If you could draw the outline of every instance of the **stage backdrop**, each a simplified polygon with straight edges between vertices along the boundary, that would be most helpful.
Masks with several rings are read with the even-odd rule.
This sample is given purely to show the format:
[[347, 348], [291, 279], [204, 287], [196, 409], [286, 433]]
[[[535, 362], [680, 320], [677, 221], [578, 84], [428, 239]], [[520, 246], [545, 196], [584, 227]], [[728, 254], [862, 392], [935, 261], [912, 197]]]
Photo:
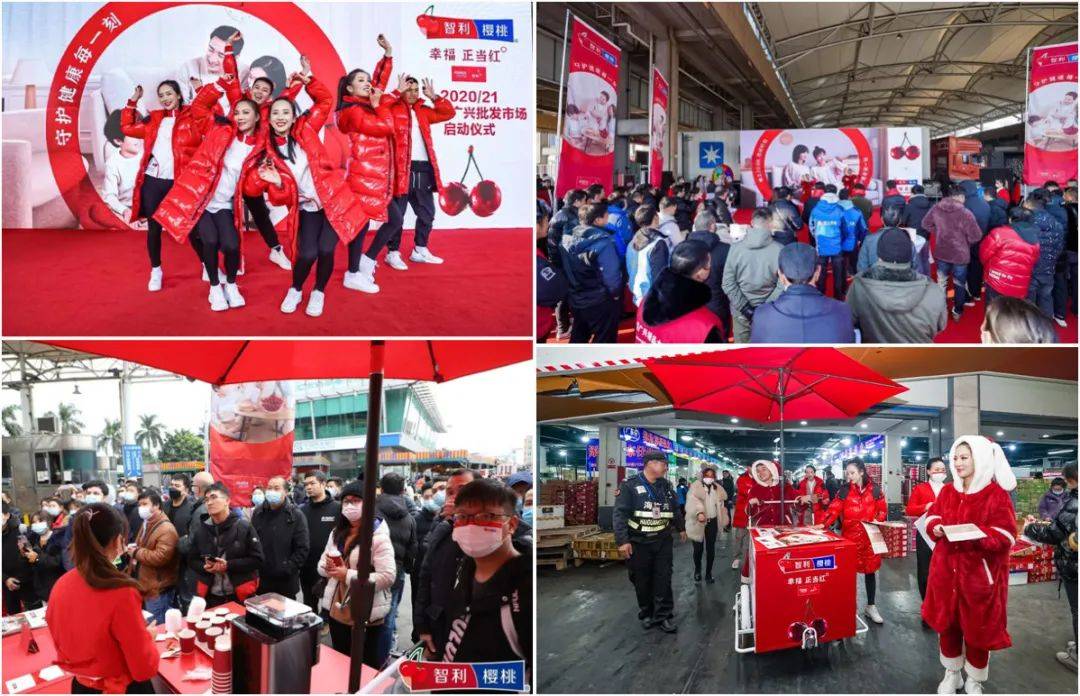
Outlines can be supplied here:
[[571, 21], [569, 59], [566, 69], [565, 102], [562, 126], [562, 139], [556, 184], [556, 195], [561, 198], [566, 191], [599, 183], [609, 192], [613, 184], [617, 89], [620, 49], [575, 16]]
[[255, 487], [263, 487], [270, 478], [277, 476], [290, 477], [292, 473], [292, 457], [294, 436], [295, 399], [289, 381], [262, 381], [214, 387], [211, 397], [211, 416], [209, 428], [209, 458], [210, 472], [216, 481], [224, 483], [230, 491], [232, 506], [251, 506], [251, 494]]
[[1077, 176], [1078, 115], [1078, 44], [1074, 42], [1030, 49], [1025, 135], [1024, 181], [1031, 186], [1040, 186], [1047, 181], [1054, 180], [1060, 183]]
[[[124, 184], [137, 169], [125, 155], [141, 156], [141, 140], [124, 140], [118, 129], [118, 113], [138, 84], [145, 88], [140, 110], [158, 108], [155, 89], [163, 79], [177, 79], [187, 92], [190, 76], [213, 81], [219, 72], [221, 43], [211, 36], [218, 27], [236, 27], [245, 37], [238, 59], [243, 86], [262, 74], [280, 82], [299, 67], [300, 53], [310, 56], [314, 74], [333, 88], [344, 71], [358, 66], [371, 71], [383, 53], [375, 41], [380, 32], [392, 42], [394, 65], [388, 91], [395, 89], [399, 72], [433, 79], [436, 91], [453, 102], [458, 114], [449, 122], [432, 127], [435, 147], [444, 185], [459, 184], [466, 194], [460, 211], [437, 210], [435, 229], [531, 227], [532, 187], [527, 177], [513, 176], [531, 162], [529, 144], [533, 135], [532, 82], [520, 77], [532, 73], [531, 13], [529, 3], [266, 3], [14, 3], [3, 6], [3, 62], [13, 70], [21, 64], [38, 86], [37, 109], [24, 110], [23, 84], [4, 84], [4, 139], [28, 142], [31, 158], [25, 162], [22, 148], [4, 146], [4, 167], [22, 165], [26, 186], [20, 187], [20, 209], [32, 210], [35, 224], [44, 227], [114, 228], [124, 226]], [[329, 152], [345, 164], [345, 138], [329, 125], [322, 134]], [[25, 214], [14, 223], [5, 186], [5, 225], [30, 226]], [[303, 109], [312, 103], [304, 94], [297, 100]], [[415, 222], [410, 210], [405, 226]]]
[[650, 145], [649, 178], [651, 186], [657, 187], [661, 185], [664, 167], [664, 159], [663, 155], [667, 134], [667, 118], [669, 86], [658, 68], [652, 67], [652, 91], [650, 121]]

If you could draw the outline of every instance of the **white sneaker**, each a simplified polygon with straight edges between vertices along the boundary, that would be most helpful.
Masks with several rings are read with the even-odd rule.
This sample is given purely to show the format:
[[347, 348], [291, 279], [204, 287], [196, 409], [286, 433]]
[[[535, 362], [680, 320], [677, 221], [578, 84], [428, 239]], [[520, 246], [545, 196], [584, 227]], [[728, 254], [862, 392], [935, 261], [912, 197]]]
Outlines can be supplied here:
[[161, 291], [163, 275], [162, 269], [159, 265], [158, 267], [152, 267], [147, 289], [152, 292]]
[[950, 694], [954, 694], [964, 685], [964, 681], [960, 671], [949, 670], [947, 668], [943, 679], [939, 684], [937, 688], [937, 693], [943, 695]]
[[313, 290], [310, 296], [305, 312], [308, 316], [317, 317], [322, 314], [324, 305], [324, 293], [316, 290]]
[[281, 311], [284, 313], [294, 313], [302, 299], [302, 292], [294, 288], [290, 287], [280, 307]]
[[875, 605], [867, 605], [865, 608], [865, 614], [875, 623], [880, 625], [884, 623], [883, 617], [881, 615], [878, 611]]
[[203, 282], [209, 282], [209, 279], [207, 271], [205, 265], [202, 265], [201, 278]]
[[270, 261], [284, 270], [291, 271], [292, 267], [291, 263], [283, 251], [282, 247], [280, 245], [271, 250], [269, 256]]
[[969, 676], [964, 683], [964, 690], [966, 694], [979, 695], [983, 694], [982, 682], [976, 681]]
[[225, 292], [222, 284], [210, 286], [209, 297], [210, 307], [212, 311], [224, 311], [229, 308], [229, 304], [226, 298]]
[[1065, 328], [1067, 327], [1067, 323], [1065, 319], [1055, 317], [1054, 320], [1060, 327]]
[[379, 292], [379, 287], [374, 281], [374, 273], [377, 266], [376, 262], [365, 255], [362, 255], [360, 261], [360, 268], [358, 272], [354, 273], [346, 272], [344, 280], [345, 287], [367, 293], [374, 294]]
[[747, 576], [740, 576], [741, 582], [743, 584], [749, 585], [751, 582], [750, 578]]
[[403, 271], [408, 270], [408, 267], [402, 259], [399, 251], [390, 251], [386, 254], [385, 261], [388, 266], [396, 270]]
[[225, 296], [229, 306], [232, 308], [236, 308], [243, 307], [246, 303], [237, 286], [235, 283], [225, 283]]
[[441, 264], [443, 263], [443, 259], [432, 254], [427, 247], [415, 247], [412, 252], [410, 258], [411, 261], [420, 263]]
[[731, 568], [734, 569], [738, 569], [740, 564], [740, 559], [737, 558], [732, 561]]

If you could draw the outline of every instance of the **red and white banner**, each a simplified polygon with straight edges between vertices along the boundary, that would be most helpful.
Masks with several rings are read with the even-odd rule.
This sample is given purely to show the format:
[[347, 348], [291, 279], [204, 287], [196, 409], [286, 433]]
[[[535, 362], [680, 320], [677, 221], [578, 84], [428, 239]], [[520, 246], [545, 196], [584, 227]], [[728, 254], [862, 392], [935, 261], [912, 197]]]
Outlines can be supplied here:
[[1029, 67], [1025, 133], [1024, 182], [1032, 186], [1041, 186], [1047, 181], [1053, 180], [1062, 182], [1077, 176], [1078, 112], [1077, 96], [1078, 80], [1077, 42], [1032, 48], [1029, 57]]
[[560, 197], [568, 190], [587, 187], [598, 182], [607, 190], [611, 189], [614, 171], [614, 142], [616, 118], [617, 89], [620, 49], [590, 27], [575, 17], [571, 24], [570, 46], [562, 134], [562, 140], [555, 194]]
[[650, 141], [649, 182], [652, 187], [660, 187], [665, 163], [663, 154], [667, 138], [667, 117], [669, 86], [658, 68], [652, 67], [652, 90], [650, 120]]
[[209, 452], [210, 470], [215, 480], [224, 483], [231, 493], [231, 505], [245, 507], [251, 506], [251, 494], [255, 487], [265, 487], [267, 481], [276, 476], [291, 477], [295, 414], [295, 401], [290, 383], [285, 381], [262, 381], [214, 387], [211, 398], [211, 415], [209, 433]]

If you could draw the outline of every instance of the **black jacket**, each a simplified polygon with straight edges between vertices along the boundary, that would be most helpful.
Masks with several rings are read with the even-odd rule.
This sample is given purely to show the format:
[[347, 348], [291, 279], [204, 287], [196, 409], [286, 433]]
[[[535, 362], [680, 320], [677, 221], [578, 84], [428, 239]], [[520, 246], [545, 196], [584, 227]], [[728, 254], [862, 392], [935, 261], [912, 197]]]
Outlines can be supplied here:
[[414, 519], [409, 513], [405, 500], [402, 496], [382, 494], [376, 499], [376, 508], [388, 525], [392, 544], [394, 548], [395, 562], [399, 570], [403, 570], [407, 573], [411, 572], [416, 554], [417, 546], [416, 524]]
[[773, 233], [774, 239], [786, 245], [797, 241], [797, 234], [804, 224], [798, 207], [788, 199], [777, 199], [772, 204], [778, 220], [782, 223], [782, 229]]
[[306, 517], [290, 499], [286, 498], [282, 508], [275, 509], [265, 502], [253, 510], [251, 523], [261, 541], [263, 559], [259, 571], [260, 581], [272, 582], [275, 587], [282, 587], [293, 595], [299, 590], [299, 574], [309, 556], [313, 553], [320, 555], [322, 551], [321, 546], [316, 552], [311, 549]]
[[1077, 203], [1071, 202], [1067, 202], [1063, 205], [1067, 215], [1068, 224], [1066, 228], [1066, 240], [1065, 249], [1068, 251], [1077, 252], [1078, 236], [1078, 226]]
[[692, 229], [693, 217], [695, 205], [693, 201], [680, 196], [676, 198], [676, 205], [675, 218], [681, 230], [688, 230]]
[[993, 200], [989, 202], [989, 222], [988, 229], [991, 230], [997, 227], [1008, 224], [1008, 204], [1001, 198], [995, 196]]
[[11, 593], [6, 584], [8, 578], [14, 578], [20, 581], [20, 589], [16, 594], [24, 601], [32, 601], [33, 597], [32, 576], [29, 566], [25, 558], [19, 551], [18, 542], [20, 535], [18, 518], [13, 514], [10, 518], [8, 524], [2, 531], [2, 561], [3, 595], [6, 599]]
[[711, 260], [710, 275], [706, 282], [710, 289], [711, 296], [708, 305], [710, 310], [726, 321], [729, 321], [730, 313], [730, 302], [722, 287], [724, 269], [731, 246], [717, 234], [705, 231], [696, 231], [689, 234], [686, 239], [702, 242], [709, 250]]
[[727, 496], [727, 503], [734, 503], [737, 493], [736, 487], [733, 478], [722, 477], [720, 479], [720, 484]]
[[[641, 316], [645, 325], [652, 327], [672, 321], [709, 304], [712, 294], [708, 285], [680, 275], [667, 268], [661, 272], [644, 298]], [[722, 341], [719, 332], [715, 327], [707, 336], [705, 342], [714, 343]]]
[[134, 542], [138, 531], [142, 524], [142, 520], [138, 513], [138, 503], [136, 501], [131, 503], [122, 502], [117, 504], [116, 508], [124, 516], [128, 523], [128, 543]]
[[929, 234], [922, 226], [922, 221], [925, 216], [934, 205], [924, 194], [915, 194], [908, 200], [901, 218], [901, 226], [906, 227], [915, 228], [918, 233], [925, 238], [929, 238]]
[[979, 192], [977, 183], [969, 180], [961, 183], [961, 187], [965, 194], [964, 207], [970, 211], [974, 216], [984, 237], [989, 230], [990, 216], [990, 206]]
[[203, 556], [222, 557], [227, 563], [227, 575], [234, 588], [246, 582], [257, 579], [264, 559], [262, 546], [256, 532], [249, 521], [230, 513], [220, 525], [214, 524], [208, 513], [203, 513], [193, 525], [190, 535], [190, 552], [187, 557], [188, 574], [209, 587], [213, 585], [213, 575], [204, 570]]
[[176, 529], [179, 536], [183, 537], [187, 535], [195, 508], [195, 502], [189, 493], [184, 499], [179, 506], [173, 506], [171, 499], [163, 499], [162, 508], [166, 516]]
[[571, 308], [585, 308], [601, 305], [608, 301], [621, 299], [623, 290], [623, 269], [626, 263], [619, 256], [613, 234], [607, 229], [578, 224], [571, 235], [569, 229], [563, 238], [560, 250], [562, 265], [569, 287], [568, 297]]
[[309, 499], [299, 508], [306, 520], [306, 526], [309, 537], [309, 553], [303, 567], [308, 575], [314, 573], [328, 539], [334, 528], [341, 511], [341, 504], [327, 493], [322, 502], [317, 503]]
[[[676, 492], [668, 479], [660, 478], [651, 484], [652, 494], [643, 473], [625, 479], [620, 485], [613, 512], [613, 527], [616, 544], [621, 545], [632, 542], [641, 543], [654, 543], [673, 528], [681, 532], [685, 530], [684, 516], [680, 514]], [[644, 520], [652, 519], [669, 520], [665, 530], [658, 532], [647, 532], [635, 528]], [[652, 518], [635, 514], [635, 512], [648, 512], [652, 510], [659, 510], [660, 518]]]
[[[820, 197], [816, 197], [811, 196], [804, 204], [802, 215], [803, 222], [809, 225], [809, 219], [814, 208], [821, 199]], [[813, 231], [811, 228], [811, 236], [813, 236]]]
[[437, 524], [436, 512], [421, 508], [414, 516], [416, 529], [417, 549], [412, 571], [411, 575], [418, 578], [423, 559], [427, 546], [427, 538], [432, 529]]
[[[28, 537], [33, 549], [37, 554], [37, 559], [35, 563], [28, 563], [31, 577], [34, 596], [42, 602], [48, 601], [49, 595], [55, 583], [66, 571], [63, 564], [62, 548], [57, 544], [46, 544], [42, 546], [40, 538], [37, 534], [30, 533]], [[56, 535], [59, 530], [52, 532]]]
[[547, 232], [547, 257], [551, 264], [557, 268], [562, 268], [562, 258], [559, 251], [565, 234], [571, 233], [578, 224], [578, 208], [571, 206], [563, 206], [550, 220]]
[[893, 207], [898, 208], [901, 212], [901, 216], [906, 206], [906, 202], [903, 196], [898, 194], [883, 197], [880, 206], [883, 211], [886, 208]]
[[1078, 507], [1077, 488], [1070, 491], [1069, 498], [1050, 524], [1030, 524], [1025, 527], [1024, 534], [1037, 542], [1054, 546], [1054, 560], [1059, 576], [1064, 582], [1077, 583], [1077, 513]]

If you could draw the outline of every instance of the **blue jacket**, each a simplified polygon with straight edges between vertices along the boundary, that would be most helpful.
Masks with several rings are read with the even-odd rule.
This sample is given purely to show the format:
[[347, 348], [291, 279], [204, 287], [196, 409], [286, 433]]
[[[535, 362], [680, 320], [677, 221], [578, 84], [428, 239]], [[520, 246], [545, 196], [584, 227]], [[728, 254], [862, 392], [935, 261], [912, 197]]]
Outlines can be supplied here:
[[605, 228], [612, 232], [619, 257], [624, 258], [629, 244], [634, 234], [629, 215], [625, 207], [620, 204], [609, 204], [607, 211], [608, 218]]
[[609, 230], [580, 224], [571, 234], [565, 234], [560, 251], [569, 288], [569, 300], [571, 308], [580, 308], [598, 305], [609, 299], [620, 299], [622, 295], [622, 263], [617, 251], [613, 235]]
[[965, 194], [964, 207], [971, 211], [975, 218], [984, 237], [989, 230], [990, 216], [990, 208], [989, 204], [983, 197], [978, 184], [974, 181], [968, 180], [961, 182], [960, 185]]
[[1050, 214], [1055, 219], [1060, 223], [1063, 229], [1067, 228], [1068, 224], [1068, 216], [1063, 204], [1063, 198], [1055, 195], [1045, 207], [1046, 212]]
[[[633, 296], [635, 305], [639, 304], [646, 294], [661, 271], [669, 266], [670, 250], [667, 239], [658, 231], [649, 227], [644, 233], [650, 240], [650, 244], [639, 251], [632, 246], [628, 246], [625, 253], [626, 268], [628, 275], [628, 285]], [[645, 264], [645, 273], [642, 279], [638, 279], [639, 265]]]
[[854, 251], [857, 243], [861, 243], [868, 233], [868, 227], [866, 221], [861, 212], [850, 200], [843, 200], [839, 203], [843, 211], [841, 227], [842, 231], [842, 251], [847, 252]]
[[812, 285], [799, 284], [790, 286], [775, 300], [759, 306], [753, 314], [750, 343], [855, 343], [855, 337], [851, 309], [846, 303], [824, 296]]
[[844, 211], [840, 206], [838, 197], [834, 194], [824, 194], [814, 207], [809, 220], [809, 226], [814, 238], [819, 257], [834, 256], [842, 253], [842, 222]]
[[1033, 271], [1034, 275], [1047, 277], [1053, 275], [1057, 260], [1063, 250], [1065, 241], [1065, 234], [1064, 227], [1056, 220], [1054, 216], [1044, 209], [1032, 211], [1031, 221], [1039, 228], [1039, 243], [1040, 249], [1039, 256]]

